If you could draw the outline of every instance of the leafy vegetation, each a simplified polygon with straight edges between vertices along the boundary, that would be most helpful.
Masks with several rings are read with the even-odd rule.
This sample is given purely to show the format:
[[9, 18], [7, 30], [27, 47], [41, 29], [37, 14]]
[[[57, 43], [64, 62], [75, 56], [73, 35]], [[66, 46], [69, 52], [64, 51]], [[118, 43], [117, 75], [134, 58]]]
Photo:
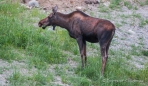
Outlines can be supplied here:
[[132, 9], [132, 4], [130, 2], [126, 1], [124, 3], [124, 7], [125, 5], [128, 9]]
[[121, 0], [112, 0], [110, 1], [111, 3], [109, 7], [113, 9], [116, 7], [118, 7], [120, 4]]
[[146, 0], [146, 5], [148, 5], [148, 0]]

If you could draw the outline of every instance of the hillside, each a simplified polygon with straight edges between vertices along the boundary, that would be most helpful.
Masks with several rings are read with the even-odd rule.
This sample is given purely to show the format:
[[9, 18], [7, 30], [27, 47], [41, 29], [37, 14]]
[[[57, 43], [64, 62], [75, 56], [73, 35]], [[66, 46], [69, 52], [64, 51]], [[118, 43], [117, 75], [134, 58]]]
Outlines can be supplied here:
[[[136, 86], [147, 86], [148, 82], [148, 32], [148, 0], [143, 0], [140, 2], [137, 0], [104, 0], [100, 4], [94, 5], [88, 5], [84, 3], [80, 3], [81, 0], [63, 0], [38, 0], [40, 4], [40, 8], [35, 8], [29, 9], [15, 0], [15, 2], [7, 0], [1, 0], [0, 3], [0, 67], [0, 86]], [[101, 62], [100, 47], [98, 43], [92, 44], [87, 41], [87, 48], [88, 64], [82, 71], [81, 66], [81, 60], [77, 44], [75, 40], [69, 37], [69, 35], [66, 30], [60, 27], [56, 27], [55, 31], [52, 30], [52, 27], [48, 27], [48, 28], [44, 30], [38, 27], [38, 22], [42, 19], [48, 16], [51, 12], [51, 8], [57, 4], [59, 8], [58, 12], [69, 13], [73, 11], [78, 7], [81, 7], [80, 11], [81, 10], [89, 15], [94, 17], [101, 18], [109, 20], [115, 24], [116, 28], [116, 32], [111, 44], [109, 52], [109, 57], [106, 68], [104, 77], [102, 77], [100, 73], [101, 69]], [[47, 8], [46, 10], [41, 8]], [[51, 4], [46, 2], [51, 2]], [[107, 3], [111, 3], [107, 5]]]

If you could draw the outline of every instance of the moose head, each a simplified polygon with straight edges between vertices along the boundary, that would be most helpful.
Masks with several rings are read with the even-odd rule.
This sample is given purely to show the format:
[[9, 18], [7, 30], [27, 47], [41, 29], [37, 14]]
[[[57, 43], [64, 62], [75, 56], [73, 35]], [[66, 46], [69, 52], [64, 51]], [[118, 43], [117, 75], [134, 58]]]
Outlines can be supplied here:
[[52, 13], [47, 17], [41, 20], [38, 24], [38, 26], [43, 28], [44, 29], [48, 26], [53, 26], [53, 30], [55, 30], [56, 25], [54, 24], [57, 17], [56, 18], [57, 9], [58, 11], [58, 6], [56, 6], [52, 8]]

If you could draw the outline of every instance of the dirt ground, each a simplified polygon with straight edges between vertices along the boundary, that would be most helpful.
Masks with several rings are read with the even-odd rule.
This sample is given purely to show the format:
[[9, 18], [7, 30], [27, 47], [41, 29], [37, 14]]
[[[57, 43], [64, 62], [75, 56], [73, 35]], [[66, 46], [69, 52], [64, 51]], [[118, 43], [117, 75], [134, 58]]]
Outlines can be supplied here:
[[[61, 12], [68, 13], [73, 11], [77, 9], [78, 9], [84, 12], [87, 11], [97, 11], [95, 10], [99, 8], [97, 7], [101, 4], [99, 3], [103, 3], [105, 6], [109, 6], [110, 2], [111, 4], [110, 0], [36, 0], [39, 2], [40, 8], [41, 8], [47, 11], [51, 11], [52, 7], [56, 6], [57, 4], [58, 8], [58, 11]], [[141, 5], [138, 3], [142, 3], [146, 1], [144, 0], [139, 1], [137, 0], [123, 0], [129, 3], [134, 6], [134, 5], [139, 7]], [[93, 4], [87, 4], [85, 3], [86, 1], [91, 2], [89, 1], [94, 2], [98, 1], [98, 2], [97, 4], [91, 3]], [[21, 2], [25, 1], [26, 3], [26, 4], [30, 1], [32, 0], [21, 0]], [[125, 4], [122, 2], [120, 2], [120, 5], [122, 6]]]
[[[53, 7], [57, 5], [58, 7], [58, 11], [61, 12], [68, 12], [73, 11], [77, 9], [79, 9], [83, 11], [87, 11], [85, 10], [90, 9], [97, 7], [99, 3], [95, 4], [94, 3], [90, 4], [86, 4], [85, 1], [91, 2], [89, 1], [95, 2], [99, 0], [36, 0], [39, 2], [40, 8], [44, 8], [42, 9], [50, 11], [52, 8]], [[26, 4], [31, 0], [26, 0], [22, 1], [24, 0], [20, 1], [23, 2], [21, 3], [26, 2]]]
[[48, 10], [49, 10], [53, 7], [57, 5], [59, 9], [59, 11], [64, 11], [73, 10], [79, 7], [80, 7], [80, 6], [85, 8], [86, 4], [85, 5], [84, 0], [39, 0], [39, 2], [40, 6], [47, 9]]

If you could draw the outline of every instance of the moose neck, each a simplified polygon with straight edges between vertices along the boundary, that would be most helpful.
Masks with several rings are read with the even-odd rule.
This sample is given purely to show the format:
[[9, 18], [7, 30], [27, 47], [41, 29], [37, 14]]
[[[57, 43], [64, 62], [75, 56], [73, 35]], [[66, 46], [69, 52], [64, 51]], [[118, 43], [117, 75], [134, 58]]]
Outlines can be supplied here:
[[59, 26], [68, 30], [69, 28], [69, 19], [67, 15], [65, 14], [64, 14], [57, 12], [56, 16], [57, 14], [57, 22], [56, 20], [55, 25]]

